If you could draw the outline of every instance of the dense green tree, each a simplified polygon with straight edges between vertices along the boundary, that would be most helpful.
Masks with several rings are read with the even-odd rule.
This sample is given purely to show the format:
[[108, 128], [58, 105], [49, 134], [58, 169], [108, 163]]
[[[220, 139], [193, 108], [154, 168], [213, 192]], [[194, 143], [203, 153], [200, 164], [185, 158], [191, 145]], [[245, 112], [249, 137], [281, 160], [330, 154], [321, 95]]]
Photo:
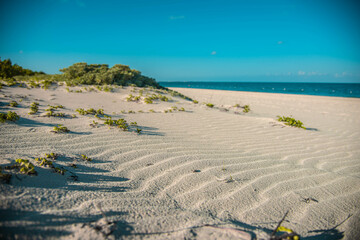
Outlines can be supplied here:
[[16, 64], [13, 65], [10, 59], [1, 60], [1, 57], [0, 59], [0, 78], [7, 79], [12, 78], [15, 76], [31, 76], [37, 74], [46, 74], [43, 72], [35, 72], [31, 70], [22, 68], [22, 67]]
[[100, 85], [107, 84], [113, 84], [126, 86], [127, 85], [134, 84], [140, 87], [148, 86], [152, 86], [156, 88], [161, 88], [161, 86], [152, 78], [147, 77], [142, 75], [140, 71], [132, 69], [127, 65], [117, 64], [110, 68], [107, 64], [94, 64], [80, 63], [76, 63], [71, 66], [67, 68], [60, 69], [64, 76], [70, 84], [87, 84], [91, 85], [92, 84]]

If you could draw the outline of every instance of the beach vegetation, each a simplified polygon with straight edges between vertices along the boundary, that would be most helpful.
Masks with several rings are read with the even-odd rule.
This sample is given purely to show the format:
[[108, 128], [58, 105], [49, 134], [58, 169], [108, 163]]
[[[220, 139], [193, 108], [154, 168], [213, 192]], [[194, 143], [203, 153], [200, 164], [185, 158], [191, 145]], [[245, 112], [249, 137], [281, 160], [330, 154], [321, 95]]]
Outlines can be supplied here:
[[155, 113], [155, 110], [154, 109], [150, 109], [149, 112], [154, 113]]
[[198, 104], [199, 102], [197, 100], [193, 100], [194, 105], [195, 104]]
[[136, 131], [139, 135], [142, 131], [142, 129], [138, 128], [136, 128]]
[[30, 161], [26, 159], [22, 159], [18, 158], [20, 159], [16, 159], [17, 166], [20, 170], [20, 173], [29, 175], [33, 175], [37, 174], [37, 173], [33, 164], [29, 162]]
[[71, 131], [66, 127], [61, 124], [56, 125], [58, 126], [54, 126], [52, 132], [57, 133], [67, 133]]
[[46, 152], [45, 156], [46, 158], [50, 158], [54, 160], [56, 160], [58, 158], [58, 154], [52, 152], [48, 154]]
[[38, 108], [39, 104], [40, 103], [34, 102], [30, 105], [30, 112], [27, 114], [31, 115], [36, 114], [38, 112]]
[[14, 122], [20, 119], [20, 118], [17, 114], [17, 113], [10, 111], [6, 112], [8, 113], [0, 113], [0, 123], [3, 123], [7, 121], [11, 121]]
[[206, 106], [210, 108], [213, 108], [215, 105], [211, 103], [206, 103]]
[[39, 163], [40, 166], [45, 167], [51, 167], [52, 169], [53, 165], [52, 161], [48, 160], [45, 158], [35, 158], [35, 161]]
[[243, 112], [246, 113], [248, 113], [250, 110], [250, 106], [249, 105], [245, 105], [243, 108]]
[[1, 60], [1, 57], [0, 60], [0, 78], [5, 79], [11, 79], [15, 76], [32, 76], [36, 74], [46, 74], [43, 72], [37, 72], [27, 69], [25, 69], [20, 66], [16, 64], [12, 64], [12, 61], [9, 59]]
[[90, 126], [96, 128], [94, 127], [98, 127], [98, 121], [97, 123], [94, 119], [92, 122], [92, 123], [89, 124]]
[[9, 106], [13, 107], [17, 107], [18, 105], [19, 104], [15, 101], [11, 101], [9, 104]]
[[89, 162], [93, 160], [87, 156], [83, 154], [81, 154], [81, 159], [85, 161], [88, 161]]
[[277, 116], [278, 118], [277, 120], [281, 122], [283, 122], [287, 125], [289, 126], [301, 128], [306, 130], [306, 129], [302, 122], [299, 120], [294, 119], [292, 116], [288, 117], [283, 116], [281, 117], [282, 116]]
[[108, 64], [94, 64], [80, 63], [76, 63], [66, 68], [60, 69], [67, 82], [71, 82], [75, 85], [83, 84], [90, 85], [107, 85], [111, 84], [125, 86], [129, 86], [131, 85], [139, 87], [152, 86], [156, 88], [162, 88], [154, 79], [141, 75], [141, 72], [130, 68], [130, 67], [125, 65], [117, 64], [110, 68]]

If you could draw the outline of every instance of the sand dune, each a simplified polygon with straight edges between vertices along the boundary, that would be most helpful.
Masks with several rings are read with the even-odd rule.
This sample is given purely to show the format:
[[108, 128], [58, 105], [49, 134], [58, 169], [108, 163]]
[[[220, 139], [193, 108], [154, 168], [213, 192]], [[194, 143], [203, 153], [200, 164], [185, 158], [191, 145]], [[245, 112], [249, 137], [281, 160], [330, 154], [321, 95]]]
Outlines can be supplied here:
[[[126, 101], [133, 88], [116, 89], [112, 92], [67, 92], [63, 86], [49, 90], [18, 88], [2, 88], [1, 93], [2, 112], [10, 110], [18, 113], [21, 119], [15, 123], [0, 124], [1, 167], [11, 164], [18, 158], [28, 159], [35, 164], [38, 176], [28, 176], [18, 173], [13, 176], [10, 184], [1, 184], [0, 219], [0, 233], [3, 238], [55, 239], [99, 239], [103, 238], [128, 239], [259, 239], [266, 239], [287, 211], [288, 215], [282, 225], [295, 231], [305, 239], [355, 239], [360, 237], [360, 99], [189, 89], [174, 89], [199, 101], [199, 105], [174, 96], [170, 102], [155, 101], [153, 105]], [[90, 114], [83, 116], [75, 112], [77, 108], [103, 108], [105, 113], [116, 119], [124, 118], [129, 122], [136, 121], [142, 133], [125, 132], [113, 127], [109, 128]], [[37, 166], [34, 158], [51, 152], [57, 153], [60, 157], [53, 163], [68, 170], [64, 175], [57, 174], [50, 169]], [[275, 120], [277, 115], [291, 115], [305, 123], [307, 130], [287, 126]], [[65, 108], [58, 111], [68, 114], [67, 118], [43, 117], [47, 105], [61, 104]], [[69, 127], [70, 133], [56, 134], [50, 132], [57, 123]], [[39, 114], [28, 115], [30, 103], [39, 102]], [[245, 114], [234, 104], [250, 105], [251, 111]], [[5, 105], [13, 99], [20, 103], [16, 109]], [[175, 106], [186, 111], [163, 112]], [[81, 160], [81, 154], [91, 157], [91, 162]], [[93, 120], [99, 122], [98, 127], [89, 126]], [[216, 106], [210, 109], [204, 103], [212, 103]], [[78, 168], [70, 167], [73, 162]], [[129, 114], [129, 109], [136, 113]]]

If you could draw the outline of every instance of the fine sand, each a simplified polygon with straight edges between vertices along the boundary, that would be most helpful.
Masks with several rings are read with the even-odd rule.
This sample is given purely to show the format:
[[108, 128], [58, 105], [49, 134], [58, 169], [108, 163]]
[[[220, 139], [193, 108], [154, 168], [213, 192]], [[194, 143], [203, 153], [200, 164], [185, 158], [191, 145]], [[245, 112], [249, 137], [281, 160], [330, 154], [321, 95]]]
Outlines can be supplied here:
[[[4, 87], [0, 91], [1, 112], [14, 111], [22, 118], [18, 122], [0, 124], [0, 165], [4, 167], [15, 163], [16, 158], [29, 159], [35, 166], [38, 176], [28, 176], [12, 170], [2, 170], [13, 174], [10, 184], [0, 183], [0, 239], [7, 239], [242, 239], [266, 239], [288, 210], [288, 214], [282, 225], [296, 232], [304, 239], [360, 239], [360, 99], [189, 89], [173, 89], [199, 101], [198, 105], [175, 96], [168, 102], [156, 101], [152, 104], [125, 101], [128, 94], [139, 95], [139, 90], [132, 87], [114, 89], [114, 92], [67, 92], [63, 85], [48, 90], [13, 87]], [[133, 127], [127, 132], [105, 125], [92, 115], [78, 115], [76, 108], [101, 108], [114, 119], [124, 118], [129, 122], [136, 121], [142, 132], [138, 135]], [[55, 173], [53, 169], [39, 166], [34, 159], [50, 152], [60, 155], [53, 164], [68, 171], [63, 175]], [[291, 116], [303, 122], [307, 130], [287, 126], [275, 120], [277, 115]], [[64, 118], [43, 116], [49, 104], [65, 106], [57, 111], [68, 115]], [[51, 131], [56, 124], [64, 124], [71, 132], [55, 134]], [[28, 115], [31, 102], [39, 102], [39, 113]], [[251, 110], [248, 114], [234, 104], [250, 105]], [[175, 106], [186, 111], [163, 112]], [[13, 99], [19, 103], [18, 107], [6, 106]], [[92, 158], [92, 162], [81, 160], [82, 154]], [[207, 107], [204, 103], [214, 103], [214, 108]], [[99, 126], [92, 127], [93, 120], [97, 121]]]

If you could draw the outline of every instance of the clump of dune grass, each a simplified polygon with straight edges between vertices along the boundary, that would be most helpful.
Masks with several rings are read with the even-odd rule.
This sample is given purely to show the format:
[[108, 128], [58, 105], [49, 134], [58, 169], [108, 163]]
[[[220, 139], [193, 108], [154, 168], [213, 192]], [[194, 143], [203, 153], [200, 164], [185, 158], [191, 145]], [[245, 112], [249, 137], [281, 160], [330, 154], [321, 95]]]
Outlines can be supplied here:
[[20, 119], [20, 118], [15, 112], [9, 111], [6, 113], [0, 113], [0, 123], [3, 123], [7, 121], [11, 121], [14, 122]]
[[210, 108], [213, 108], [215, 105], [211, 103], [206, 103], [206, 106]]
[[89, 162], [93, 160], [87, 156], [83, 154], [81, 154], [81, 159], [85, 161], [88, 161]]
[[30, 105], [30, 112], [27, 114], [31, 115], [36, 114], [38, 112], [38, 108], [39, 104], [40, 103], [34, 102]]
[[45, 116], [50, 117], [64, 117], [66, 116], [65, 113], [54, 112], [56, 111], [60, 108], [65, 108], [61, 105], [59, 105], [53, 106], [49, 105], [49, 108], [45, 109], [46, 113], [47, 112]]
[[242, 108], [244, 108], [243, 111], [244, 113], [248, 113], [250, 110], [250, 106], [248, 105], [246, 105]]
[[21, 158], [17, 159], [16, 158], [16, 162], [19, 169], [20, 167], [20, 173], [30, 175], [36, 175], [37, 173], [34, 168], [34, 166], [33, 164], [28, 161], [30, 160], [24, 159], [19, 159]]
[[282, 116], [277, 116], [278, 118], [277, 120], [281, 122], [283, 122], [287, 125], [289, 126], [301, 128], [306, 130], [306, 129], [302, 122], [299, 120], [294, 119], [292, 116], [288, 117], [283, 116], [281, 117]]
[[52, 131], [50, 132], [59, 133], [67, 133], [71, 131], [66, 127], [61, 124], [56, 125], [58, 126], [54, 126]]
[[9, 106], [13, 107], [17, 107], [18, 105], [19, 104], [15, 101], [11, 101], [9, 104]]

